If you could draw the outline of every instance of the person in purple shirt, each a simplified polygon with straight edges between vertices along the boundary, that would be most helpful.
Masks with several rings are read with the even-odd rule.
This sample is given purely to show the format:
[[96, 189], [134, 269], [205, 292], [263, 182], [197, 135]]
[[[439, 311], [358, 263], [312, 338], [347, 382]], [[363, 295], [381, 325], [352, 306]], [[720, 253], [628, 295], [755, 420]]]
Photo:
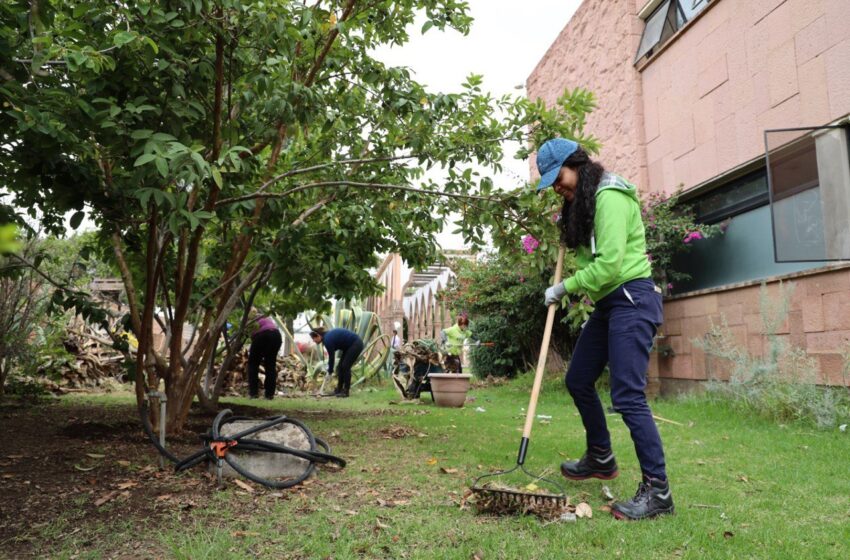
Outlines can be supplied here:
[[328, 362], [328, 374], [334, 374], [335, 354], [337, 350], [342, 351], [342, 357], [337, 368], [337, 387], [333, 396], [341, 398], [348, 398], [351, 384], [351, 369], [354, 364], [364, 349], [364, 344], [361, 338], [355, 333], [349, 330], [341, 328], [335, 328], [327, 331], [320, 326], [310, 332], [311, 339], [317, 344], [323, 343], [329, 355]]
[[249, 349], [248, 370], [249, 398], [258, 398], [259, 382], [258, 374], [260, 363], [264, 365], [265, 377], [264, 388], [265, 398], [270, 400], [274, 397], [277, 379], [276, 358], [282, 344], [282, 337], [273, 319], [267, 316], [256, 314], [251, 321], [256, 322], [256, 327], [251, 336], [251, 344]]

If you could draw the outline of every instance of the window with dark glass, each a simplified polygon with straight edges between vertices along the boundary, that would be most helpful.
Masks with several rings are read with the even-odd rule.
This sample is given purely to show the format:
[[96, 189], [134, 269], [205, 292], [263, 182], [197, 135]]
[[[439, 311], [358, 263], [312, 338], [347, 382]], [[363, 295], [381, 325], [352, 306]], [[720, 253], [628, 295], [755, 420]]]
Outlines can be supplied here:
[[724, 233], [712, 238], [692, 243], [689, 252], [675, 256], [672, 266], [675, 270], [689, 274], [692, 278], [673, 287], [672, 292], [676, 294], [762, 279], [801, 271], [821, 266], [826, 263], [818, 262], [803, 262], [785, 263], [776, 261], [773, 249], [767, 174], [765, 167], [730, 181], [701, 196], [686, 202], [693, 209], [697, 222], [710, 224], [723, 223]]
[[699, 223], [714, 224], [746, 212], [758, 207], [767, 205], [769, 201], [766, 171], [762, 168], [730, 182], [690, 202], [691, 207], [694, 211], [696, 219]]
[[850, 134], [847, 126], [829, 126], [765, 131], [766, 167], [731, 181], [688, 201], [699, 223], [723, 223], [726, 231], [723, 235], [693, 243], [689, 252], [674, 258], [673, 269], [691, 274], [691, 280], [674, 287], [673, 292], [678, 293], [756, 280], [817, 268], [836, 260], [850, 261]]
[[635, 63], [651, 56], [662, 45], [668, 41], [685, 23], [693, 18], [709, 4], [710, 0], [664, 0], [646, 19], [646, 23], [635, 59]]

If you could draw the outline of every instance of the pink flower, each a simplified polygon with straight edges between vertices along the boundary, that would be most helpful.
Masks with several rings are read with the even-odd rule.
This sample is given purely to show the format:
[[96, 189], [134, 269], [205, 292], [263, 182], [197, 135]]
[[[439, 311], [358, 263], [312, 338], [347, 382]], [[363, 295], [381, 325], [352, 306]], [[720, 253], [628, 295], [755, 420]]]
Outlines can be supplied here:
[[522, 244], [524, 249], [527, 254], [533, 253], [535, 249], [539, 246], [539, 242], [533, 235], [527, 234], [522, 239]]
[[683, 240], [683, 243], [687, 244], [691, 242], [692, 241], [704, 239], [700, 231], [694, 231], [688, 233]]
[[555, 223], [559, 222], [561, 217], [560, 211], [552, 215], [552, 222]]

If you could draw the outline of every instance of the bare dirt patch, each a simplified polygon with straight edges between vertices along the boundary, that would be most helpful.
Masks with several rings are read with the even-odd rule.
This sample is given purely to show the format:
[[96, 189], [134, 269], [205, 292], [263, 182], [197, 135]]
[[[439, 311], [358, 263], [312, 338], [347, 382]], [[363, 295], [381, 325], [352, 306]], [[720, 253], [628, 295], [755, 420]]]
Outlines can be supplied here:
[[[78, 540], [84, 550], [87, 544], [94, 545], [112, 523], [136, 523], [150, 527], [166, 516], [180, 515], [204, 506], [218, 491], [215, 479], [200, 468], [176, 475], [167, 464], [165, 471], [158, 468], [158, 456], [142, 430], [133, 405], [64, 405], [53, 403], [26, 406], [0, 403], [0, 423], [7, 438], [0, 456], [0, 547], [9, 558], [41, 556], [72, 538]], [[202, 447], [200, 435], [210, 428], [214, 414], [193, 411], [186, 431], [169, 439], [169, 448], [182, 458]], [[259, 500], [287, 499], [293, 493], [316, 492], [319, 485], [309, 485], [289, 491], [269, 493], [257, 486], [255, 492], [236, 491], [241, 497], [232, 504], [234, 516], [256, 514]], [[309, 426], [313, 421], [359, 416], [355, 413], [342, 411], [286, 411], [287, 415], [303, 419]], [[158, 556], [162, 553], [143, 541], [123, 545], [127, 555]], [[230, 406], [235, 414], [260, 418], [273, 416], [281, 412], [252, 407]]]

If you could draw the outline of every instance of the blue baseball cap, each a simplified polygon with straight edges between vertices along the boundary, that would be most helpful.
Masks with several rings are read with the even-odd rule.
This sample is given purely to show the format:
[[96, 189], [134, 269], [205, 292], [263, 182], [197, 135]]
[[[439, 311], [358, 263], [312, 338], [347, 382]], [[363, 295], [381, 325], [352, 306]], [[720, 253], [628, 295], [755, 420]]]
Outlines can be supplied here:
[[555, 181], [563, 164], [579, 147], [577, 143], [567, 139], [559, 138], [555, 138], [545, 142], [540, 148], [537, 153], [536, 164], [541, 177], [540, 181], [537, 186], [537, 192], [552, 185]]

